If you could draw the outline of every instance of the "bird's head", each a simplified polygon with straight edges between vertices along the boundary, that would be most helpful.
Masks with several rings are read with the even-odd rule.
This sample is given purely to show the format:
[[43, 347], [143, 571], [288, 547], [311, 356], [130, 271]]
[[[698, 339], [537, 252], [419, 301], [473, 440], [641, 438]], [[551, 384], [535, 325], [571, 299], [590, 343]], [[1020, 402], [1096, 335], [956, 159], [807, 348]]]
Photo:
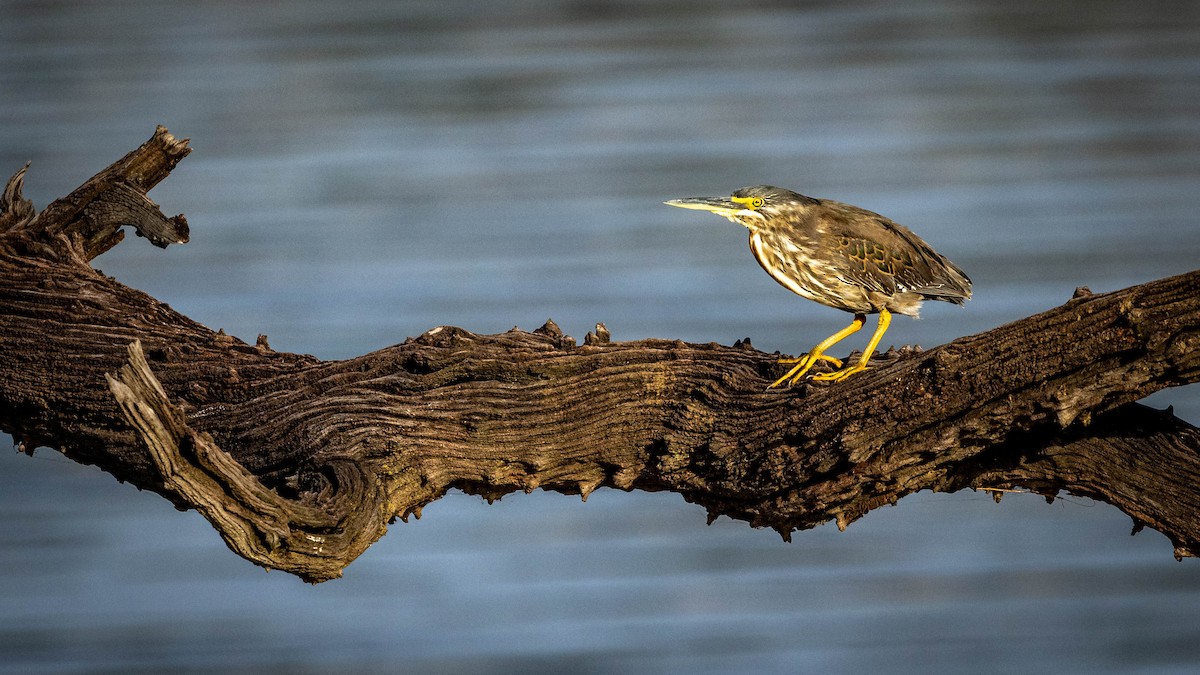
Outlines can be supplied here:
[[664, 204], [689, 209], [710, 211], [753, 230], [761, 228], [770, 222], [782, 217], [788, 217], [810, 205], [818, 203], [815, 199], [785, 189], [767, 185], [739, 188], [728, 197], [706, 198], [688, 198], [669, 200]]

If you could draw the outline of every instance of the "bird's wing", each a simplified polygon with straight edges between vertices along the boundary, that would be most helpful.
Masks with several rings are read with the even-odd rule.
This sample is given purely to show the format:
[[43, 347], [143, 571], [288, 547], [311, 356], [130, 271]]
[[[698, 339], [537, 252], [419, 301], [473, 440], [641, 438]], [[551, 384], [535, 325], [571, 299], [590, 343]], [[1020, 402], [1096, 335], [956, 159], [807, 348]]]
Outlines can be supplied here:
[[971, 297], [971, 281], [964, 271], [948, 259], [937, 252], [923, 240], [910, 230], [887, 219], [883, 219], [883, 225], [902, 239], [915, 251], [920, 253], [914, 257], [914, 264], [898, 272], [896, 284], [904, 289], [931, 298], [953, 302], [960, 304]]
[[934, 250], [910, 230], [878, 214], [846, 205], [846, 210], [833, 210], [822, 225], [829, 235], [831, 257], [841, 263], [838, 267], [845, 280], [887, 295], [903, 292], [916, 293], [927, 297], [960, 302], [971, 297], [970, 281], [963, 271]]

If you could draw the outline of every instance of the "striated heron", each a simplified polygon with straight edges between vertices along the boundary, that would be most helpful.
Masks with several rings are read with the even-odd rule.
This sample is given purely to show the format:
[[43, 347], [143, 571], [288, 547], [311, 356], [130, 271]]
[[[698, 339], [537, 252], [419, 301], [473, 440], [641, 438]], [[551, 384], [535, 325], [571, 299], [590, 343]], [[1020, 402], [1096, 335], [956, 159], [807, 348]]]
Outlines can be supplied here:
[[[817, 380], [840, 381], [865, 368], [889, 325], [892, 312], [917, 317], [922, 303], [926, 299], [962, 304], [971, 297], [971, 281], [963, 271], [906, 228], [878, 214], [848, 204], [814, 198], [772, 186], [755, 186], [738, 189], [730, 197], [677, 199], [664, 202], [670, 206], [714, 212], [748, 228], [750, 249], [764, 270], [779, 283], [799, 296], [855, 314], [853, 322], [798, 359], [783, 359], [779, 362], [795, 366], [767, 388], [799, 382], [818, 361], [831, 362], [837, 370], [812, 376]], [[858, 362], [843, 368], [842, 361], [823, 353], [840, 341], [861, 329], [870, 313], [880, 314], [877, 328]]]

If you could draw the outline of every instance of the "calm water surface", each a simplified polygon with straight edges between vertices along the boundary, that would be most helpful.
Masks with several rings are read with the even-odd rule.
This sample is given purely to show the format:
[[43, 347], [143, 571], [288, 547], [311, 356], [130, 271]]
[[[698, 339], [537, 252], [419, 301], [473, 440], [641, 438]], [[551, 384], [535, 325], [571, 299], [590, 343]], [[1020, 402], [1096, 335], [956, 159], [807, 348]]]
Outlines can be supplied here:
[[[0, 2], [0, 172], [34, 161], [25, 192], [41, 208], [146, 139], [158, 122], [193, 141], [194, 152], [152, 195], [168, 214], [187, 213], [194, 241], [162, 252], [134, 238], [97, 260], [98, 267], [212, 327], [249, 339], [266, 332], [274, 348], [338, 359], [395, 343], [444, 323], [483, 333], [538, 326], [550, 316], [577, 338], [602, 320], [619, 340], [652, 336], [727, 343], [749, 335], [760, 349], [799, 352], [842, 325], [843, 314], [796, 299], [760, 272], [736, 226], [659, 205], [661, 201], [767, 182], [858, 204], [907, 223], [972, 274], [977, 296], [965, 309], [929, 305], [922, 321], [897, 320], [887, 341], [933, 345], [1061, 304], [1078, 285], [1105, 291], [1197, 268], [1200, 248], [1200, 5], [1191, 2], [621, 3], [592, 2], [184, 3]], [[793, 544], [727, 519], [705, 528], [703, 511], [674, 496], [598, 491], [587, 504], [559, 495], [512, 496], [494, 507], [457, 493], [427, 507], [423, 521], [397, 526], [336, 581], [313, 588], [235, 558], [202, 519], [45, 450], [33, 458], [0, 454], [0, 671], [539, 672], [1187, 671], [1200, 666], [1200, 562], [1175, 563], [1167, 540], [1153, 531], [1129, 538], [1130, 520], [1110, 507], [1070, 497], [1049, 505], [1035, 496], [915, 495], [840, 532], [830, 526], [797, 535]], [[1151, 398], [1200, 424], [1200, 392], [1192, 386]]]

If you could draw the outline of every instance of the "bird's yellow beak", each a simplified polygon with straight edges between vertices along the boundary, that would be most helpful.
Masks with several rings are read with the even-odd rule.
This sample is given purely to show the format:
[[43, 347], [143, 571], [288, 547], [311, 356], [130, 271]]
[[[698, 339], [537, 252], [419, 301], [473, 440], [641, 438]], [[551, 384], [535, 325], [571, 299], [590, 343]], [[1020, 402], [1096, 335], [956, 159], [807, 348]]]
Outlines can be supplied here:
[[735, 202], [729, 197], [721, 198], [693, 198], [673, 199], [663, 203], [667, 205], [688, 209], [709, 211], [728, 218], [737, 215], [744, 215], [747, 210], [746, 205]]
[[753, 228], [755, 223], [763, 219], [763, 215], [755, 211], [755, 207], [763, 204], [761, 199], [749, 197], [722, 197], [720, 198], [686, 198], [667, 201], [663, 204], [687, 209], [708, 211], [724, 217], [732, 222]]

